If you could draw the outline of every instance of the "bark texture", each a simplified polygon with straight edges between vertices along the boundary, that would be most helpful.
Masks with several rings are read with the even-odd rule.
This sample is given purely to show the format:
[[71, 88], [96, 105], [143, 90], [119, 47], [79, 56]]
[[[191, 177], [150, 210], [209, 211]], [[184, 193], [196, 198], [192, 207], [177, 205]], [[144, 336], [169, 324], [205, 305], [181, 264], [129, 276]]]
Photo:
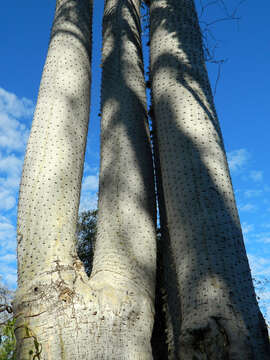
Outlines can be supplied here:
[[[147, 120], [146, 97], [141, 42], [140, 11], [141, 0], [106, 0], [103, 22], [102, 86], [101, 99], [102, 112], [101, 129], [101, 155], [97, 235], [93, 265], [90, 281], [98, 287], [110, 286], [117, 291], [124, 291], [127, 295], [132, 294], [134, 301], [134, 311], [139, 308], [138, 318], [134, 317], [134, 325], [124, 329], [123, 325], [129, 322], [130, 314], [122, 312], [122, 317], [115, 328], [115, 336], [107, 330], [105, 334], [110, 340], [110, 348], [120, 351], [114, 359], [152, 359], [150, 339], [153, 327], [156, 254], [155, 216], [156, 212], [152, 158], [148, 125]], [[103, 358], [111, 359], [110, 351], [108, 357]], [[122, 343], [118, 344], [121, 337]]]
[[103, 82], [102, 99], [102, 136], [99, 214], [98, 234], [92, 276], [88, 279], [76, 254], [75, 247], [76, 226], [89, 112], [91, 28], [92, 2], [88, 0], [58, 0], [56, 6], [56, 11], [47, 58], [41, 82], [39, 95], [26, 155], [21, 183], [18, 216], [18, 262], [19, 286], [14, 303], [14, 309], [16, 318], [17, 356], [18, 360], [80, 360], [84, 359], [95, 360], [152, 360], [150, 340], [152, 331], [154, 312], [153, 306], [155, 282], [155, 200], [152, 161], [146, 113], [146, 101], [140, 37], [140, 1], [107, 1], [104, 16]]
[[[77, 317], [77, 307], [72, 300], [78, 297], [76, 293], [79, 283], [84, 275], [79, 269], [81, 265], [77, 257], [75, 247], [75, 239], [80, 192], [89, 115], [90, 87], [92, 0], [57, 0], [56, 8], [47, 57], [42, 77], [37, 104], [26, 153], [21, 181], [18, 214], [18, 288], [14, 304], [16, 319], [17, 355], [17, 359], [82, 359], [85, 352], [83, 344], [86, 335], [75, 346], [72, 338], [75, 332], [79, 333], [79, 321]], [[81, 299], [78, 305], [79, 311], [84, 303]]]
[[269, 360], [269, 344], [265, 322], [258, 307], [253, 287], [227, 163], [221, 132], [214, 105], [204, 60], [200, 30], [193, 0], [152, 0], [150, 5], [151, 61], [151, 76], [153, 97], [154, 117], [161, 168], [162, 183], [166, 208], [166, 216], [173, 255], [172, 270], [175, 266], [176, 272], [178, 297], [174, 296], [174, 305], [168, 301], [171, 319], [178, 317], [181, 321], [180, 336], [175, 338], [175, 359], [188, 360], [210, 359], [215, 360], [232, 359]]
[[[167, 219], [165, 202], [162, 181], [160, 162], [157, 135], [157, 130], [155, 121], [153, 121], [153, 147], [154, 151], [155, 167], [157, 190], [157, 197], [159, 209], [160, 225], [160, 232], [157, 243], [157, 266], [156, 303], [158, 303], [156, 307], [156, 318], [160, 318], [162, 325], [160, 328], [159, 337], [159, 351], [155, 353], [154, 359], [161, 360], [165, 359], [172, 360], [177, 359], [177, 353], [176, 351], [179, 339], [181, 322], [181, 316], [179, 299], [179, 295], [177, 291], [177, 283], [176, 270], [172, 254], [171, 243], [167, 223]], [[162, 343], [162, 335], [165, 334], [166, 340]], [[153, 111], [151, 111], [152, 115], [153, 117]], [[165, 355], [159, 355], [163, 353]]]

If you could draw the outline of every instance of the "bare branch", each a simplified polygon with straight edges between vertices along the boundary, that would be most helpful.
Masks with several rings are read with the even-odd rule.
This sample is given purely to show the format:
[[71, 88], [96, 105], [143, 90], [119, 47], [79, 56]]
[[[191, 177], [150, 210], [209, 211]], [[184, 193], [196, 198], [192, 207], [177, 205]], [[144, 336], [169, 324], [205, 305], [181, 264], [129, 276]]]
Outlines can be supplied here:
[[0, 304], [0, 312], [8, 311], [6, 312], [11, 313], [13, 312], [12, 307], [6, 304]]
[[[206, 62], [218, 65], [217, 76], [213, 92], [215, 97], [217, 89], [218, 84], [221, 76], [221, 66], [228, 60], [222, 59], [216, 59], [216, 51], [219, 46], [220, 41], [215, 38], [213, 31], [213, 26], [219, 23], [229, 21], [234, 21], [239, 22], [240, 18], [237, 14], [239, 7], [247, 0], [240, 0], [232, 10], [229, 9], [227, 5], [225, 0], [213, 0], [207, 1], [203, 0], [199, 0], [200, 8], [198, 11], [199, 16], [199, 20], [203, 42], [203, 47], [205, 63]], [[223, 14], [220, 18], [208, 20], [206, 17], [208, 15], [206, 10], [214, 6], [218, 6]]]

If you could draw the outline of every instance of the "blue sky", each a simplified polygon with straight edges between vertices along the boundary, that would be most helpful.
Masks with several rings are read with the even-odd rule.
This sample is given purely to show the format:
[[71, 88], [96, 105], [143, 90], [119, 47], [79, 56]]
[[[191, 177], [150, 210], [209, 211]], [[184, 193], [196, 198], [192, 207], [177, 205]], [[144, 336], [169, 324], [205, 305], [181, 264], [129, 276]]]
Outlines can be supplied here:
[[[218, 22], [210, 28], [218, 42], [215, 58], [227, 60], [221, 68], [221, 74], [215, 97], [216, 106], [222, 129], [246, 245], [251, 268], [254, 276], [259, 279], [270, 278], [270, 191], [269, 136], [270, 131], [269, 118], [270, 108], [268, 84], [269, 80], [270, 48], [269, 23], [270, 4], [269, 0], [260, 0], [259, 5], [252, 0], [246, 0], [239, 8], [236, 15], [242, 18], [238, 21], [228, 21]], [[51, 0], [29, 0], [25, 2], [14, 0], [10, 2], [3, 1], [0, 6], [0, 32], [1, 36], [0, 77], [0, 273], [3, 283], [14, 289], [16, 285], [16, 211], [18, 190], [25, 148], [30, 128], [43, 67], [46, 56], [55, 3]], [[98, 183], [99, 151], [99, 95], [100, 73], [101, 27], [103, 0], [96, 0], [94, 9], [93, 46], [91, 114], [80, 209], [95, 208]], [[224, 9], [218, 4], [209, 7], [201, 19], [203, 25], [224, 17]], [[260, 290], [261, 303], [270, 320], [270, 286]], [[214, 88], [218, 70], [217, 65], [208, 64], [210, 79]], [[232, 13], [236, 0], [224, 0]]]

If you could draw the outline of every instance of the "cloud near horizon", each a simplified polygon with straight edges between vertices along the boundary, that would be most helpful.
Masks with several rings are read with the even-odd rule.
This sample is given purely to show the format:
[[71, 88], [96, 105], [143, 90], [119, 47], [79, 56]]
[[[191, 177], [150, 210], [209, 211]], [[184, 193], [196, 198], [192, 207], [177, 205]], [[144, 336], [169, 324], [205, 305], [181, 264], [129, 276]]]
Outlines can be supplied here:
[[227, 157], [229, 165], [231, 172], [239, 171], [240, 170], [247, 164], [249, 159], [250, 159], [250, 155], [248, 151], [245, 149], [240, 149], [232, 151], [231, 151], [227, 153]]
[[15, 220], [16, 205], [21, 174], [23, 162], [24, 153], [29, 133], [29, 129], [26, 122], [32, 117], [34, 109], [34, 104], [30, 99], [17, 97], [15, 94], [7, 91], [0, 87], [0, 209], [1, 213], [0, 218], [0, 275], [4, 284], [13, 289], [16, 287], [16, 231]]
[[79, 212], [85, 211], [88, 210], [93, 210], [97, 208], [98, 193], [99, 181], [99, 175], [98, 168], [95, 167], [91, 168], [91, 167], [86, 161], [84, 168], [84, 173], [82, 181], [82, 186], [80, 204]]
[[6, 212], [7, 212], [15, 208], [18, 189], [23, 162], [23, 157], [29, 133], [29, 130], [24, 119], [28, 119], [33, 115], [34, 105], [32, 101], [23, 97], [24, 98], [19, 98], [14, 94], [7, 91], [0, 87], [0, 210]]

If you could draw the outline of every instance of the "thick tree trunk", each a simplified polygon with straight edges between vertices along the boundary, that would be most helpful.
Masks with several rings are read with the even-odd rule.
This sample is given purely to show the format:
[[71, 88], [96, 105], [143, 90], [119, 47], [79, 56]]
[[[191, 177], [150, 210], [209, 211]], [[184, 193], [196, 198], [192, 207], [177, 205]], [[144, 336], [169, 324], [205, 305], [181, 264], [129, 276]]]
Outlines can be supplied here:
[[[78, 290], [85, 287], [82, 281], [85, 276], [81, 269], [81, 264], [76, 255], [75, 242], [78, 209], [89, 115], [90, 85], [91, 39], [92, 0], [57, 0], [56, 9], [47, 57], [41, 82], [35, 114], [26, 154], [21, 182], [18, 215], [18, 287], [14, 304], [16, 323], [17, 359], [82, 359], [87, 352], [85, 338], [89, 336], [89, 326], [83, 322], [84, 306], [90, 313], [89, 304], [92, 295], [84, 289], [78, 295]], [[74, 334], [77, 338], [74, 343]]]
[[92, 10], [91, 1], [59, 0], [56, 7], [56, 13], [36, 110], [26, 155], [20, 191], [18, 218], [18, 258], [19, 286], [14, 303], [18, 359], [65, 360], [99, 359], [151, 360], [152, 356], [150, 342], [154, 312], [153, 306], [155, 282], [155, 200], [151, 151], [146, 116], [146, 102], [140, 36], [140, 1], [107, 1], [104, 19], [103, 82], [102, 99], [102, 136], [99, 214], [98, 234], [92, 276], [88, 279], [76, 254], [75, 247], [76, 226], [85, 146], [89, 114], [91, 14]]
[[265, 323], [257, 304], [244, 245], [220, 129], [214, 106], [203, 55], [201, 36], [193, 0], [152, 0], [150, 7], [151, 57], [151, 74], [154, 110], [165, 200], [169, 234], [171, 240], [177, 279], [178, 305], [181, 316], [181, 328], [176, 357], [182, 360], [201, 359], [231, 359], [269, 360], [269, 345]]
[[[101, 131], [101, 155], [97, 234], [92, 272], [90, 282], [97, 288], [123, 293], [124, 297], [114, 304], [120, 309], [118, 314], [112, 310], [109, 318], [105, 316], [104, 322], [107, 326], [102, 335], [106, 348], [103, 359], [152, 359], [150, 339], [153, 327], [156, 253], [155, 216], [156, 211], [152, 161], [149, 132], [147, 121], [146, 98], [140, 32], [140, 0], [107, 0], [104, 13], [103, 26], [102, 90], [101, 99], [102, 112]], [[107, 313], [107, 302], [110, 298], [109, 294], [100, 307], [100, 312]], [[114, 330], [111, 333], [111, 323], [115, 323]], [[114, 357], [111, 351], [115, 351]]]

